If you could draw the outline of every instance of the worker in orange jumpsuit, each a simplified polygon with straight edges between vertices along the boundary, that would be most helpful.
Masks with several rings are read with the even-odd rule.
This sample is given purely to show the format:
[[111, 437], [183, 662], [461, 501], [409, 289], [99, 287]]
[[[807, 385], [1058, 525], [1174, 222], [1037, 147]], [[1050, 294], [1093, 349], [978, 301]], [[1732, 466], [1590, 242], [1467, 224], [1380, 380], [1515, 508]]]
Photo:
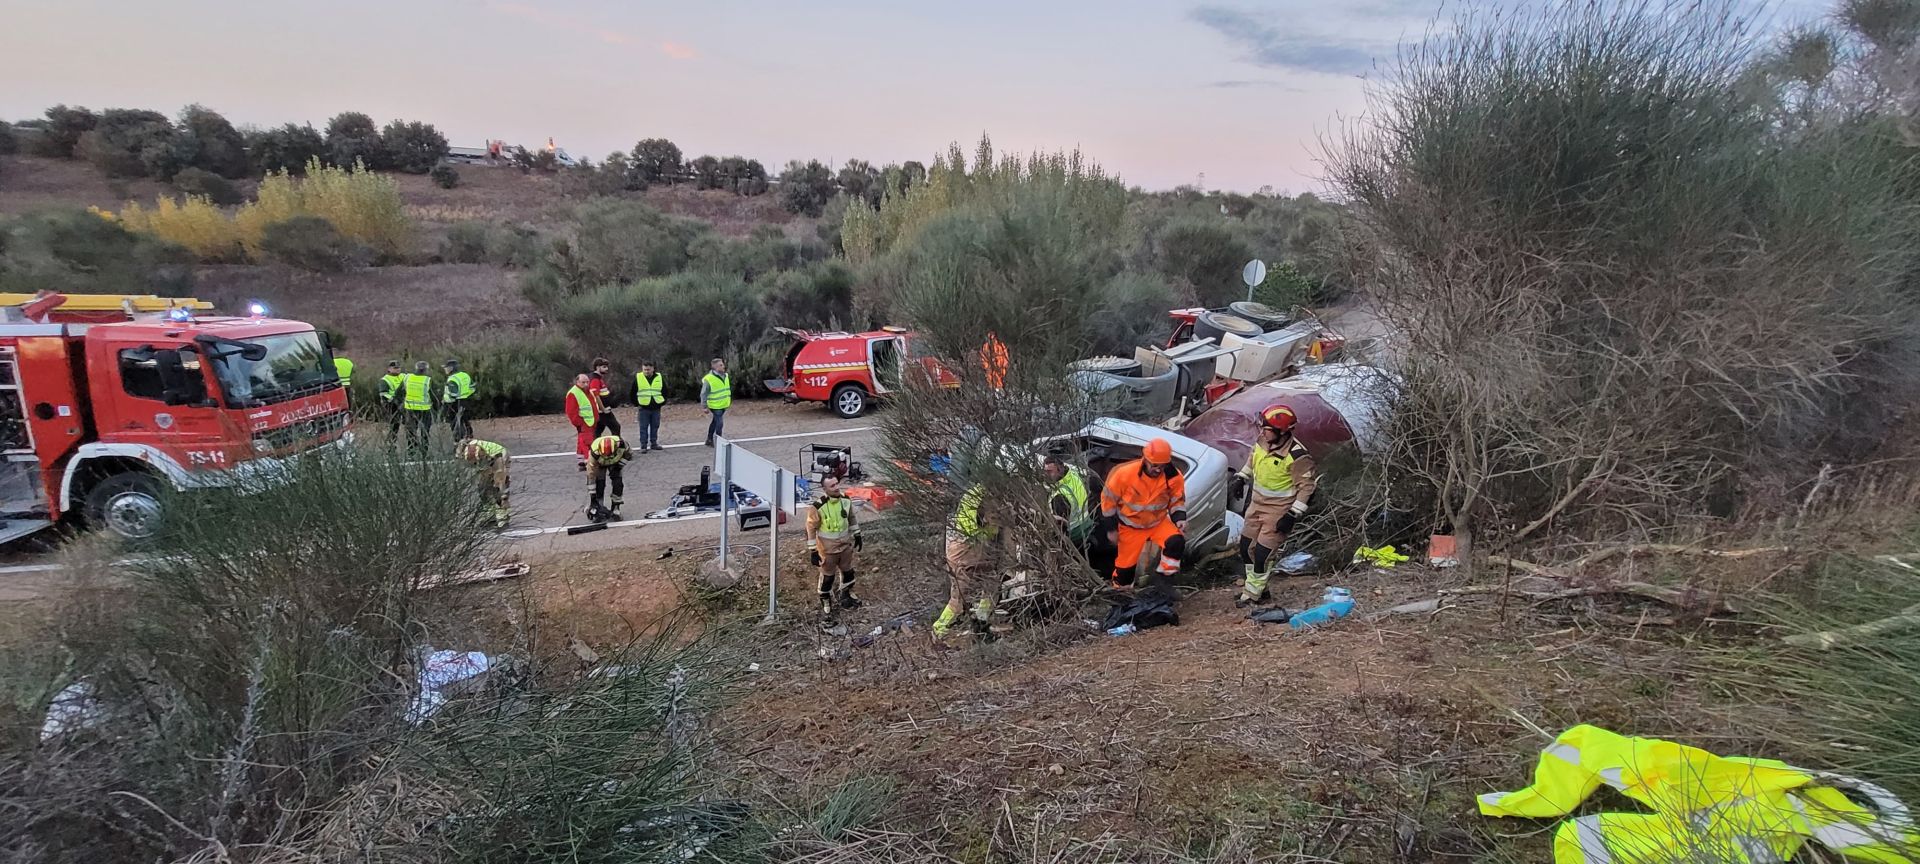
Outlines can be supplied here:
[[1006, 347], [994, 333], [989, 333], [987, 339], [980, 349], [980, 361], [988, 383], [994, 390], [1003, 389], [1008, 368], [1009, 356]]
[[1149, 540], [1162, 549], [1157, 571], [1162, 577], [1178, 573], [1186, 548], [1186, 494], [1184, 478], [1173, 462], [1170, 442], [1157, 437], [1146, 444], [1142, 458], [1118, 465], [1108, 473], [1101, 495], [1101, 519], [1109, 540], [1117, 545], [1118, 553], [1110, 580], [1113, 588], [1124, 591], [1134, 584], [1134, 572]]

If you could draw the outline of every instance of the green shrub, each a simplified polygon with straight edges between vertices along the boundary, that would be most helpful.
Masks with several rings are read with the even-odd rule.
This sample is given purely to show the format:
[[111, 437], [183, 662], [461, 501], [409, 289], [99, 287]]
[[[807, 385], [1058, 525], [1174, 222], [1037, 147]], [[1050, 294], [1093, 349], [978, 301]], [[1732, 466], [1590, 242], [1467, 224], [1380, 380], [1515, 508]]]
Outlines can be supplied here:
[[451, 225], [440, 245], [439, 256], [443, 261], [455, 263], [489, 264], [519, 268], [532, 267], [538, 262], [544, 247], [539, 232], [524, 226], [468, 221]]
[[651, 184], [677, 182], [683, 170], [681, 150], [669, 140], [656, 138], [639, 140], [632, 149], [629, 166], [642, 189]]
[[38, 155], [60, 158], [76, 158], [80, 139], [97, 125], [99, 118], [95, 113], [83, 107], [70, 107], [62, 104], [46, 109], [45, 114], [45, 124], [40, 134], [34, 139], [34, 151]]
[[460, 176], [457, 170], [451, 165], [444, 162], [439, 162], [429, 172], [430, 180], [443, 189], [452, 189], [457, 187], [460, 181]]
[[311, 124], [299, 125], [289, 123], [273, 129], [249, 133], [247, 147], [253, 172], [260, 175], [282, 172], [296, 176], [304, 174], [309, 162], [324, 162], [329, 155], [325, 140]]
[[168, 117], [155, 111], [135, 109], [108, 109], [99, 116], [97, 123], [80, 137], [75, 152], [111, 177], [138, 177], [153, 176], [168, 180], [184, 164], [176, 150], [175, 129]]
[[549, 302], [585, 292], [594, 287], [673, 273], [684, 269], [691, 259], [690, 245], [712, 229], [704, 222], [669, 216], [641, 202], [601, 198], [584, 203], [574, 210], [577, 226], [573, 240], [555, 239], [522, 284], [526, 294], [537, 302]]
[[0, 155], [11, 155], [18, 151], [18, 140], [12, 126], [4, 121], [0, 121]]
[[1241, 275], [1243, 268], [1252, 257], [1252, 250], [1228, 226], [1217, 221], [1183, 220], [1167, 227], [1152, 242], [1156, 248], [1155, 265], [1160, 272], [1191, 286], [1197, 302], [1203, 306], [1215, 307], [1246, 297], [1246, 287]]
[[439, 257], [445, 262], [469, 264], [489, 263], [489, 246], [490, 224], [478, 221], [466, 221], [449, 226], [439, 248]]
[[473, 377], [476, 389], [474, 406], [477, 416], [514, 416], [561, 411], [565, 392], [580, 365], [580, 358], [565, 339], [554, 333], [537, 331], [522, 333], [496, 333], [433, 347], [414, 359], [425, 359], [436, 367], [447, 358], [459, 359], [463, 369]]
[[207, 170], [192, 167], [183, 169], [173, 177], [173, 186], [184, 194], [203, 197], [220, 206], [232, 206], [240, 204], [246, 200], [246, 196], [226, 178]]
[[225, 117], [212, 110], [196, 104], [187, 106], [181, 113], [178, 129], [191, 153], [188, 164], [195, 168], [229, 179], [244, 177], [249, 173], [250, 167], [243, 136]]
[[736, 395], [750, 395], [778, 361], [763, 350], [773, 341], [759, 289], [730, 274], [691, 272], [619, 285], [606, 286], [561, 302], [554, 315], [567, 331], [584, 344], [591, 344], [625, 369], [632, 369], [640, 359], [654, 359], [668, 376], [668, 387], [679, 396], [692, 395], [710, 357], [725, 357], [733, 364]]
[[853, 271], [842, 260], [832, 259], [810, 263], [798, 269], [785, 270], [762, 282], [765, 286], [765, 302], [770, 322], [779, 326], [820, 329], [854, 328], [852, 303], [855, 278]]
[[[405, 173], [426, 174], [439, 165], [448, 153], [447, 139], [433, 125], [418, 121], [406, 122], [395, 120], [385, 126], [380, 135], [380, 144], [389, 167]], [[442, 183], [442, 188], [453, 188], [450, 184]], [[436, 175], [435, 182], [441, 182]]]
[[370, 170], [382, 170], [391, 166], [378, 129], [370, 117], [360, 112], [343, 112], [330, 119], [326, 127], [324, 139], [330, 165], [350, 170], [358, 163]]
[[0, 221], [0, 291], [26, 293], [48, 290], [70, 293], [107, 293], [184, 295], [192, 293], [194, 256], [182, 247], [127, 230], [117, 222], [89, 213], [75, 211], [34, 214]]
[[787, 212], [814, 217], [819, 217], [827, 203], [837, 192], [834, 173], [818, 160], [803, 162], [796, 160], [788, 163], [786, 170], [780, 175], [780, 200], [782, 206]]
[[302, 215], [266, 225], [260, 243], [262, 250], [273, 259], [293, 267], [311, 272], [332, 273], [342, 272], [351, 267], [365, 265], [372, 256], [367, 248], [345, 236], [329, 221], [318, 216]]

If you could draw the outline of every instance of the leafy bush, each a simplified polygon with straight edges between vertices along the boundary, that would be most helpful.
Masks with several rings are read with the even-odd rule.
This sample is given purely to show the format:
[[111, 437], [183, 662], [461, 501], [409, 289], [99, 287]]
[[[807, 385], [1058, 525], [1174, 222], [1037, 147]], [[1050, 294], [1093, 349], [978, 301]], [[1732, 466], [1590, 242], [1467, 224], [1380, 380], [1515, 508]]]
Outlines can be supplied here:
[[61, 104], [47, 109], [44, 113], [46, 120], [43, 130], [35, 139], [35, 154], [59, 158], [76, 158], [79, 140], [97, 125], [99, 118], [95, 113], [83, 107], [71, 107]]
[[751, 282], [771, 274], [826, 257], [829, 250], [822, 244], [809, 242], [804, 244], [790, 241], [778, 226], [762, 225], [756, 227], [748, 238], [736, 240], [712, 233], [702, 233], [689, 245], [690, 259], [689, 266], [695, 269], [733, 274]]
[[395, 261], [404, 255], [412, 241], [414, 229], [393, 179], [364, 169], [348, 170], [314, 163], [310, 163], [303, 179], [280, 173], [263, 178], [253, 203], [241, 209], [235, 217], [243, 243], [256, 255], [263, 251], [260, 244], [269, 225], [300, 215], [315, 215], [327, 221], [342, 234], [370, 248], [378, 260]]
[[0, 291], [26, 293], [48, 290], [71, 293], [109, 293], [178, 295], [191, 294], [194, 256], [186, 249], [153, 237], [134, 233], [110, 217], [75, 211], [60, 213], [44, 213], [0, 220]]
[[111, 177], [136, 177], [153, 176], [166, 180], [185, 163], [176, 152], [175, 129], [166, 116], [154, 111], [134, 109], [108, 109], [101, 114], [97, 123], [80, 137], [75, 152]]
[[722, 187], [742, 196], [754, 196], [765, 194], [770, 186], [767, 171], [759, 161], [738, 156], [730, 156], [721, 160], [718, 168]]
[[1182, 221], [1167, 227], [1152, 243], [1157, 247], [1156, 269], [1192, 287], [1197, 302], [1204, 306], [1219, 306], [1245, 297], [1246, 288], [1241, 276], [1242, 269], [1252, 257], [1251, 249], [1227, 227], [1216, 222]]
[[1911, 335], [1919, 326], [1909, 276], [1920, 266], [1911, 153], [1868, 116], [1795, 134], [1768, 115], [1774, 96], [1755, 90], [1752, 61], [1765, 43], [1725, 5], [1677, 3], [1555, 6], [1524, 14], [1463, 20], [1460, 37], [1410, 54], [1333, 164], [1334, 183], [1354, 203], [1356, 263], [1410, 361], [1392, 432], [1394, 469], [1428, 487], [1453, 525], [1517, 526], [1502, 542], [1552, 524], [1559, 532], [1639, 530], [1763, 503], [1755, 493], [1801, 483], [1824, 462], [1846, 464], [1874, 447], [1920, 385]]
[[318, 216], [303, 215], [270, 224], [264, 229], [260, 242], [261, 249], [273, 259], [293, 267], [311, 272], [336, 273], [365, 263], [370, 256], [366, 248], [343, 235], [332, 223]]
[[173, 186], [184, 194], [205, 198], [219, 206], [231, 206], [243, 203], [246, 199], [239, 189], [224, 177], [206, 170], [191, 167], [182, 170], [173, 177]]
[[331, 166], [351, 170], [356, 164], [363, 165], [370, 170], [381, 170], [389, 167], [390, 163], [379, 131], [374, 122], [368, 115], [357, 112], [343, 112], [330, 119], [325, 130], [325, 144]]
[[864, 202], [870, 207], [877, 207], [884, 189], [881, 172], [865, 160], [853, 159], [847, 161], [837, 175], [837, 183], [841, 192], [851, 199]]
[[253, 172], [260, 175], [282, 172], [298, 176], [304, 174], [309, 162], [324, 161], [329, 155], [325, 140], [310, 124], [298, 125], [289, 123], [273, 129], [250, 133], [247, 144]]
[[703, 155], [687, 163], [687, 169], [692, 176], [695, 188], [700, 190], [719, 189], [723, 187], [719, 159], [710, 155]]
[[251, 171], [243, 137], [225, 117], [212, 110], [196, 104], [187, 106], [181, 113], [178, 131], [191, 155], [188, 164], [195, 168], [225, 178], [238, 178], [246, 176]]
[[434, 126], [419, 121], [405, 122], [393, 120], [381, 131], [380, 140], [387, 166], [404, 173], [421, 174], [428, 173], [443, 161], [448, 152], [447, 139]]
[[0, 155], [10, 155], [15, 153], [19, 150], [16, 134], [10, 124], [0, 120]]
[[435, 164], [429, 173], [430, 179], [438, 186], [443, 189], [452, 189], [458, 186], [460, 179], [458, 171], [450, 164], [443, 162]]
[[239, 227], [222, 209], [206, 198], [190, 195], [179, 201], [162, 195], [150, 210], [135, 202], [128, 203], [116, 217], [128, 230], [152, 236], [187, 249], [200, 261], [210, 263], [242, 261], [246, 255]]
[[833, 172], [816, 159], [803, 163], [797, 160], [788, 163], [786, 170], [780, 175], [780, 193], [781, 205], [787, 212], [815, 217], [820, 216], [823, 209], [836, 192], [836, 182]]
[[691, 395], [711, 356], [727, 357], [734, 365], [736, 396], [752, 392], [778, 359], [752, 353], [768, 339], [768, 320], [757, 288], [730, 274], [690, 272], [600, 288], [560, 302], [555, 317], [568, 332], [630, 369], [640, 359], [653, 358], [668, 377], [668, 384], [678, 395]]
[[600, 286], [677, 272], [691, 261], [690, 247], [696, 239], [712, 230], [703, 222], [668, 216], [641, 202], [597, 198], [574, 209], [577, 226], [573, 240], [556, 239], [524, 282], [525, 292], [537, 302], [549, 302]]
[[495, 333], [430, 348], [422, 357], [437, 367], [446, 358], [457, 358], [476, 384], [474, 409], [477, 416], [513, 416], [558, 412], [565, 392], [580, 364], [579, 355], [564, 338], [549, 332], [537, 331], [528, 333]]
[[854, 328], [852, 303], [855, 277], [851, 269], [841, 260], [815, 261], [798, 269], [783, 270], [765, 281], [765, 303], [770, 321], [780, 326], [825, 329]]
[[636, 176], [642, 188], [652, 184], [677, 182], [683, 169], [681, 150], [669, 140], [656, 138], [637, 141], [631, 152], [630, 169]]
[[520, 268], [530, 267], [537, 263], [544, 249], [539, 232], [523, 226], [496, 224], [469, 220], [450, 226], [440, 246], [439, 255], [442, 260], [454, 263], [490, 264]]

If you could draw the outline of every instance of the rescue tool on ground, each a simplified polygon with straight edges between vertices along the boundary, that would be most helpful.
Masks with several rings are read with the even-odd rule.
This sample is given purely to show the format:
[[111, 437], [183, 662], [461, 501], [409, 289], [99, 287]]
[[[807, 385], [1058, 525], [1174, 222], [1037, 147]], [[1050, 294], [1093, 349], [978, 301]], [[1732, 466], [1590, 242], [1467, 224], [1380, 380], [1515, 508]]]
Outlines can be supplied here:
[[152, 537], [163, 521], [163, 492], [272, 482], [284, 474], [289, 459], [348, 439], [347, 398], [326, 336], [305, 321], [205, 315], [212, 305], [196, 299], [133, 295], [42, 294], [0, 294], [0, 510], [0, 542], [16, 539], [63, 521], [75, 521], [136, 540]]

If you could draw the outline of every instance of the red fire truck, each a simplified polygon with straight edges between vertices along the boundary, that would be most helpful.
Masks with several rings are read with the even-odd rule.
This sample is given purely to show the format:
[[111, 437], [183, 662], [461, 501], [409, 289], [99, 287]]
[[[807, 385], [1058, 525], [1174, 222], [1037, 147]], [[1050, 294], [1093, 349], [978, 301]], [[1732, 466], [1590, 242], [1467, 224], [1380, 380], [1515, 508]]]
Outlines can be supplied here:
[[304, 322], [269, 318], [258, 304], [247, 317], [202, 316], [211, 305], [188, 297], [0, 294], [0, 517], [0, 543], [67, 521], [108, 530], [132, 540], [150, 537], [161, 523], [161, 489], [183, 490], [270, 482], [282, 473], [290, 456], [348, 441], [348, 407], [325, 335]]
[[874, 398], [902, 388], [902, 377], [910, 366], [917, 364], [925, 373], [946, 386], [958, 386], [959, 379], [929, 357], [915, 357], [912, 352], [913, 333], [898, 327], [860, 333], [820, 332], [782, 328], [774, 329], [796, 340], [786, 359], [788, 377], [764, 382], [769, 391], [782, 395], [789, 401], [824, 402], [838, 416], [851, 419], [865, 412]]

